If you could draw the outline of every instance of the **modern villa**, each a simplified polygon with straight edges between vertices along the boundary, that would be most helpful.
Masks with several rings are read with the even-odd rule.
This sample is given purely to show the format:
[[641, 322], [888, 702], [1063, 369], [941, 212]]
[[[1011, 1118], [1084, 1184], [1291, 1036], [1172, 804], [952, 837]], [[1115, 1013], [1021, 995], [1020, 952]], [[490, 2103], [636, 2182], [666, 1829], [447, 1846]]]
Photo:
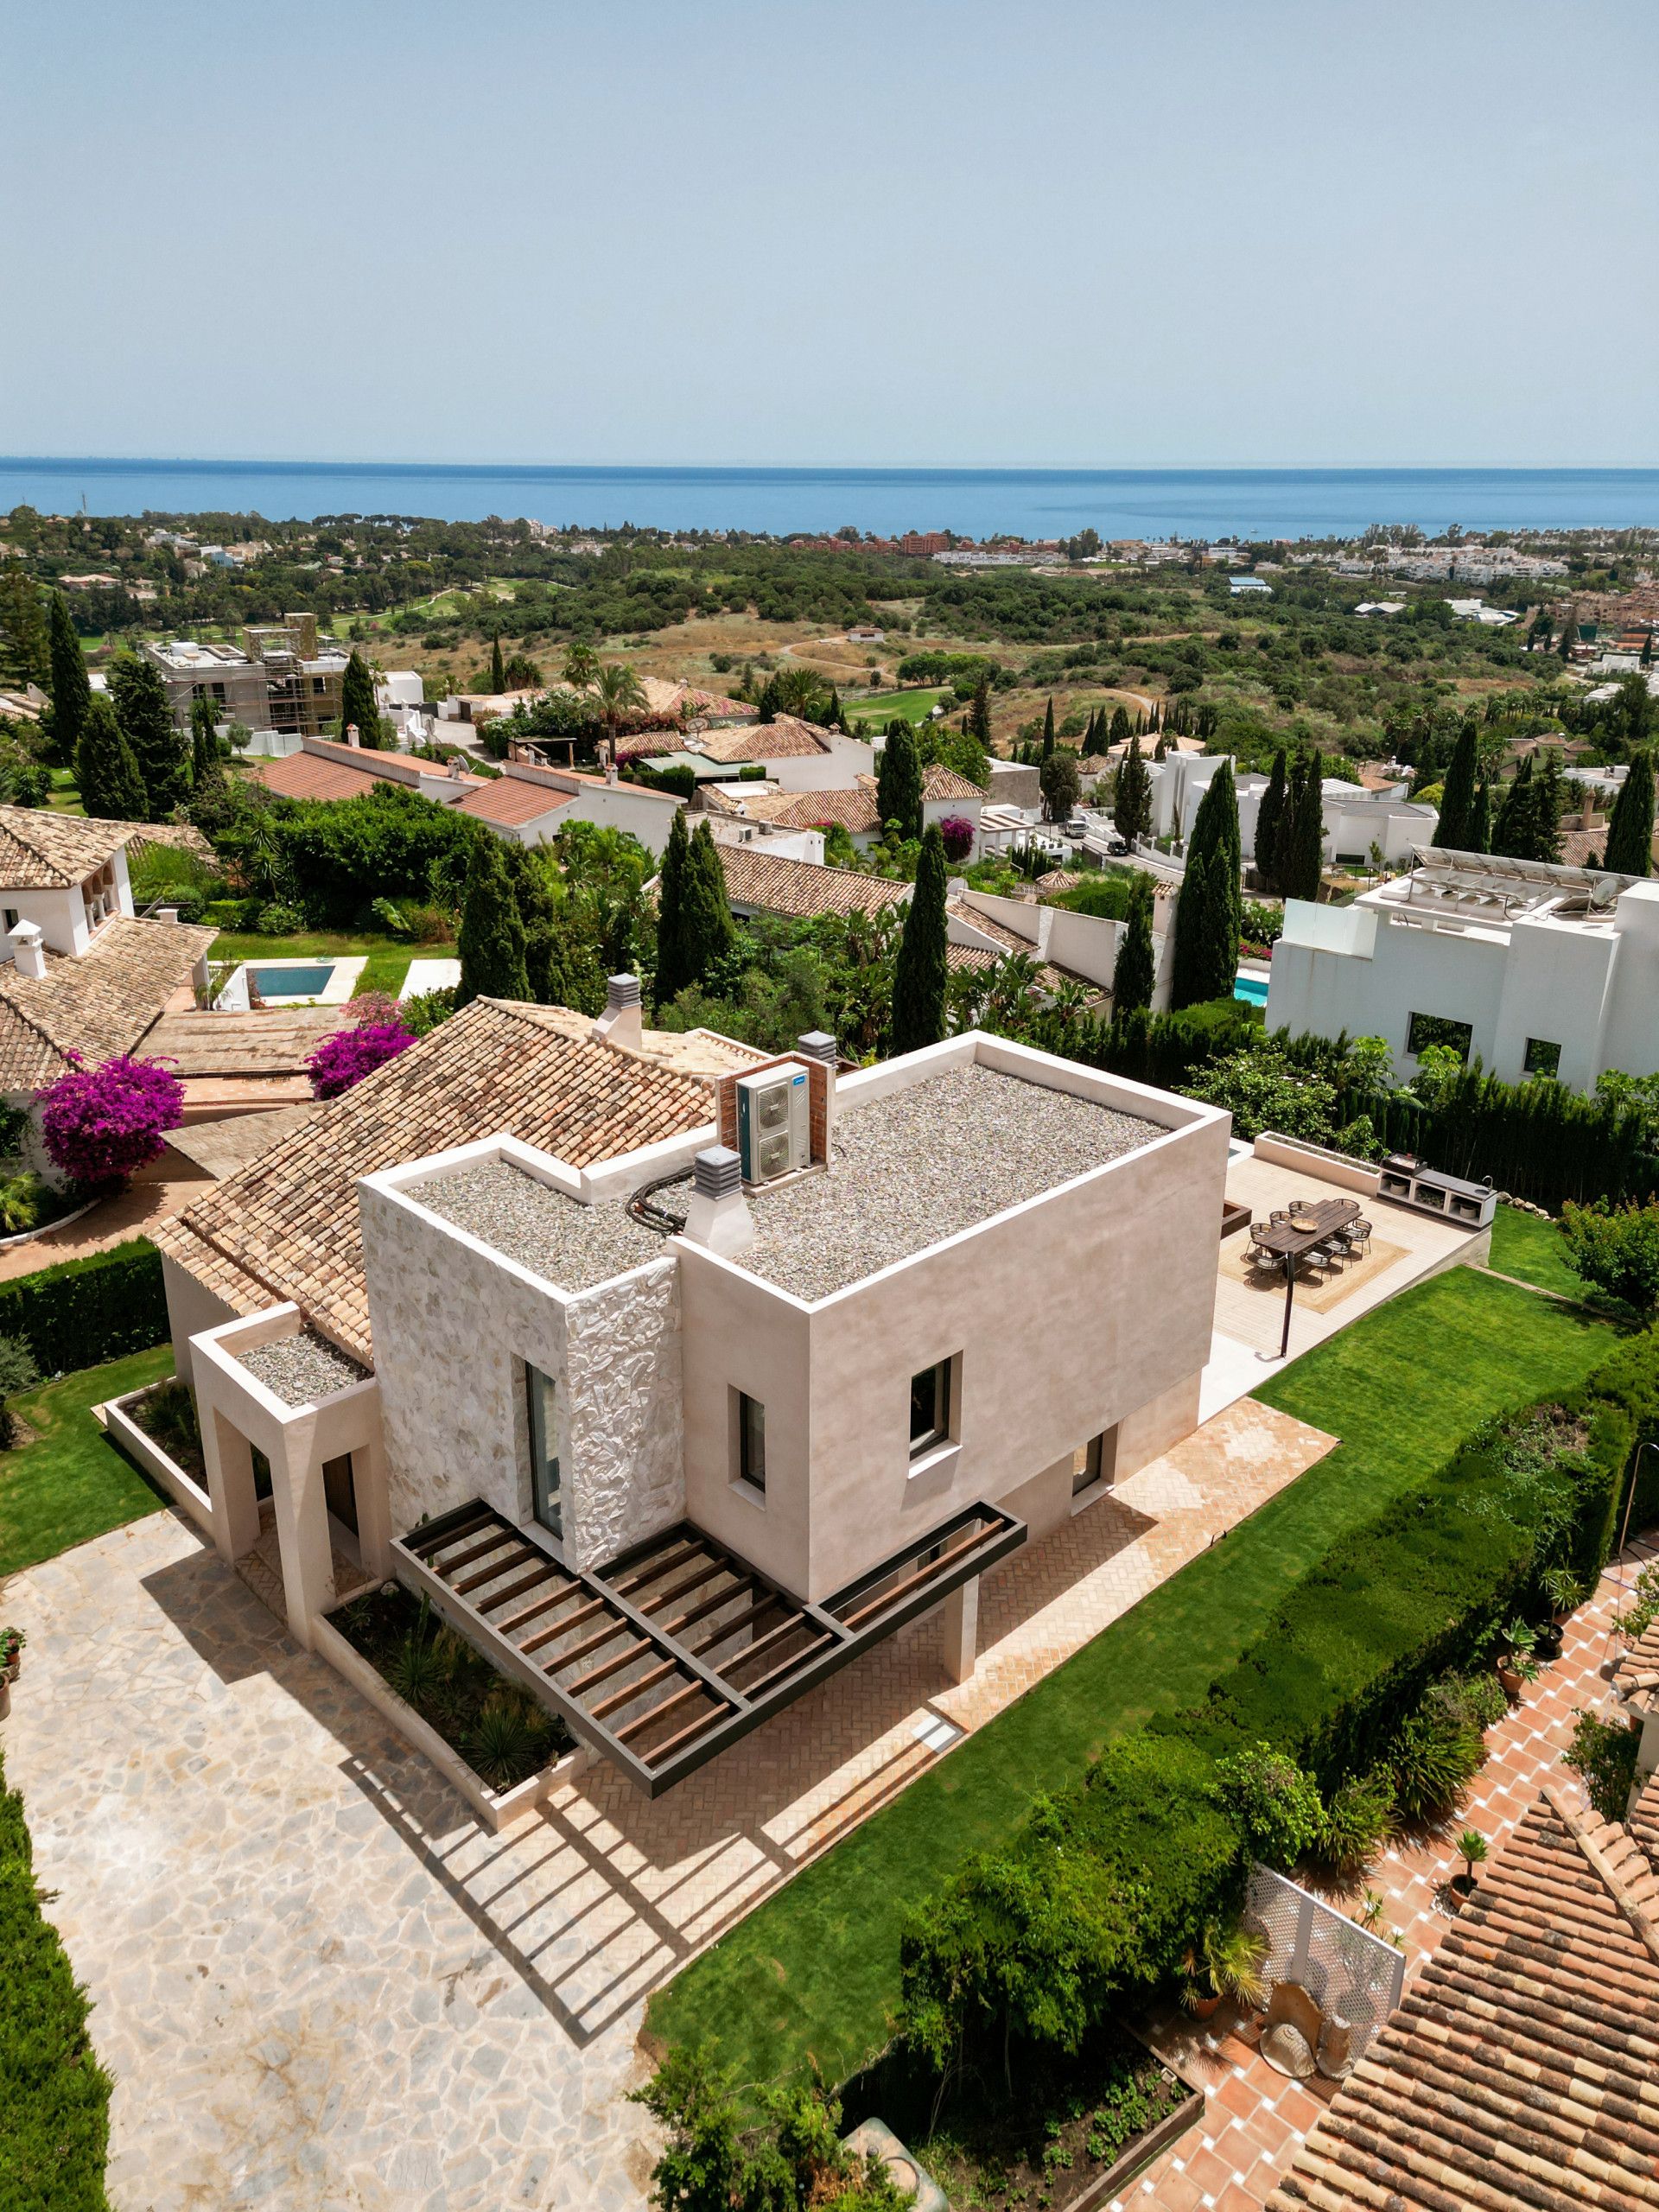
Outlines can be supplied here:
[[615, 978], [608, 1012], [583, 1035], [565, 1011], [480, 1000], [159, 1229], [178, 1370], [195, 1388], [207, 1480], [188, 1507], [232, 1560], [275, 1524], [287, 1622], [302, 1643], [328, 1649], [324, 1617], [364, 1580], [397, 1579], [643, 1790], [657, 1796], [906, 1621], [944, 1607], [948, 1668], [959, 1680], [974, 1667], [979, 1576], [1193, 1430], [1211, 1348], [1229, 1122], [1220, 1111], [976, 1033], [854, 1073], [817, 1033], [771, 1062], [716, 1038], [676, 1039], [677, 1065], [647, 1050], [633, 979]]

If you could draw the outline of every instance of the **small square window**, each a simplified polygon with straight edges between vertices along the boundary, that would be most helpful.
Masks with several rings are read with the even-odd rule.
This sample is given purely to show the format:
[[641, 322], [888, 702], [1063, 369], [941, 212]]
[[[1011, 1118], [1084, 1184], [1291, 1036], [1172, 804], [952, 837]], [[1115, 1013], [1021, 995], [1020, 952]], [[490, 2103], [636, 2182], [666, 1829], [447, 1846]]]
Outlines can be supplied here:
[[1448, 1018], [1414, 1012], [1409, 1016], [1406, 1051], [1411, 1055], [1419, 1055], [1428, 1045], [1451, 1046], [1466, 1065], [1472, 1044], [1472, 1025]]
[[1554, 1077], [1558, 1074], [1561, 1047], [1558, 1042], [1529, 1037], [1526, 1041], [1523, 1060], [1523, 1071], [1527, 1075]]
[[947, 1440], [950, 1433], [952, 1359], [944, 1359], [912, 1376], [910, 1394], [909, 1454], [913, 1459]]
[[737, 1394], [738, 1478], [764, 1496], [766, 1486], [766, 1412], [763, 1403], [741, 1392]]

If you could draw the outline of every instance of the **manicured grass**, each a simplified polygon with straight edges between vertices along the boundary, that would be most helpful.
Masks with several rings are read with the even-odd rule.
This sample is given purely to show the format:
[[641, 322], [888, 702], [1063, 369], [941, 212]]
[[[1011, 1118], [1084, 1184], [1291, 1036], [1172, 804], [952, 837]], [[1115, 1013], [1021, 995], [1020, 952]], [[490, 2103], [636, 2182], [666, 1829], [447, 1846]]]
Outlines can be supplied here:
[[1337, 1541], [1444, 1459], [1459, 1439], [1494, 1410], [1577, 1383], [1613, 1346], [1613, 1332], [1587, 1315], [1466, 1268], [1456, 1268], [1377, 1310], [1281, 1373], [1258, 1395], [1342, 1440], [1338, 1447], [1213, 1548], [1192, 1562], [753, 1914], [651, 2002], [648, 2027], [669, 2044], [713, 2039], [750, 2081], [778, 2077], [814, 2056], [830, 2081], [844, 2079], [881, 2047], [898, 1993], [898, 1941], [905, 1916], [972, 1852], [1003, 1839], [1027, 1814], [1034, 1796], [1073, 1780], [1108, 1739], [1155, 1713], [1192, 1703], [1271, 1621], [1286, 1590]]
[[927, 687], [900, 690], [854, 700], [843, 700], [843, 707], [849, 721], [874, 721], [880, 726], [897, 717], [916, 725], [926, 718], [936, 702], [949, 701], [955, 694], [947, 687]]
[[171, 1346], [163, 1345], [93, 1368], [79, 1370], [22, 1395], [13, 1402], [15, 1412], [34, 1434], [34, 1441], [0, 1453], [0, 1575], [14, 1573], [162, 1508], [165, 1502], [107, 1438], [91, 1416], [91, 1407], [154, 1382], [174, 1371]]
[[354, 935], [339, 932], [304, 932], [283, 938], [226, 931], [217, 936], [208, 955], [213, 961], [232, 963], [247, 960], [264, 962], [301, 961], [315, 957], [366, 956], [367, 963], [353, 988], [353, 997], [377, 991], [396, 998], [402, 988], [411, 958], [454, 957], [457, 948], [450, 942], [416, 945], [381, 935]]
[[1573, 1299], [1593, 1299], [1596, 1294], [1569, 1265], [1566, 1243], [1555, 1223], [1502, 1205], [1497, 1207], [1492, 1225], [1490, 1266], [1496, 1271]]

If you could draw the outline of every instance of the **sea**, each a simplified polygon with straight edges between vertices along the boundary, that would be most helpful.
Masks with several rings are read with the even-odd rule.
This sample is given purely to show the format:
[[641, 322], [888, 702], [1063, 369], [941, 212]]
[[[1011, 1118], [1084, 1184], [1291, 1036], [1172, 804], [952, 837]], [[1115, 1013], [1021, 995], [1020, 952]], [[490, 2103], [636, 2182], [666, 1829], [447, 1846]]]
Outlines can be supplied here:
[[1431, 536], [1447, 531], [1617, 529], [1659, 526], [1659, 469], [996, 469], [558, 466], [0, 456], [0, 513], [22, 503], [43, 512], [118, 515], [226, 513], [285, 520], [359, 514], [457, 520], [527, 518], [551, 526], [823, 533], [849, 526], [882, 536], [945, 529], [979, 539], [1007, 532], [1035, 539], [1071, 536], [1091, 525], [1103, 537], [1304, 539], [1354, 537], [1373, 524], [1414, 524]]

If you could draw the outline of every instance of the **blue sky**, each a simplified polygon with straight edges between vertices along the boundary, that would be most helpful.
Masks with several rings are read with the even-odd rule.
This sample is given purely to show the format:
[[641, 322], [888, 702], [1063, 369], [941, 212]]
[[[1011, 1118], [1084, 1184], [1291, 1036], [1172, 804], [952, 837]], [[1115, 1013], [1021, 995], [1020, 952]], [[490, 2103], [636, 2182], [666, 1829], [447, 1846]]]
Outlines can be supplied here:
[[1659, 10], [1643, 0], [996, 0], [603, 1], [254, 6], [89, 0], [76, 10], [13, 10], [0, 74], [0, 200], [6, 239], [0, 448], [13, 453], [558, 461], [1092, 466], [1659, 464], [1659, 235], [1647, 93], [1659, 66]]

